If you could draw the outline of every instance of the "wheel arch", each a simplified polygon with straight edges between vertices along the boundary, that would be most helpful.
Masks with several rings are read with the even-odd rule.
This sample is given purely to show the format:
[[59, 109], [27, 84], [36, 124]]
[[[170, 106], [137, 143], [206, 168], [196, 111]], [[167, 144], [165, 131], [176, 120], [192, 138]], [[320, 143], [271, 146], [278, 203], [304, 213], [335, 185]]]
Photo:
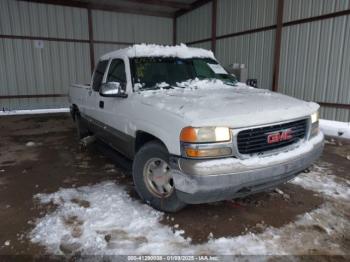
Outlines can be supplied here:
[[80, 114], [79, 112], [79, 108], [76, 104], [72, 104], [70, 108], [70, 109], [71, 116], [74, 122], [76, 119], [76, 114]]
[[169, 151], [165, 143], [158, 137], [148, 132], [142, 131], [143, 130], [138, 130], [137, 132], [136, 130], [136, 135], [135, 142], [134, 146], [135, 154], [139, 151], [142, 146], [151, 141], [157, 141], [163, 145], [167, 150], [169, 153]]

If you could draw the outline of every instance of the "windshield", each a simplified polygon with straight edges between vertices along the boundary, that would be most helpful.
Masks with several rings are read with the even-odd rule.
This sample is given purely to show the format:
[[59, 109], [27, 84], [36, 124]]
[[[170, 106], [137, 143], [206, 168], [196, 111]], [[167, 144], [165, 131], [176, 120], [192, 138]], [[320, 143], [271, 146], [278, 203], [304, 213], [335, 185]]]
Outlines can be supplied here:
[[214, 60], [209, 58], [192, 58], [188, 59], [157, 57], [140, 57], [130, 59], [133, 83], [136, 90], [148, 89], [169, 88], [178, 87], [178, 83], [197, 78], [201, 80], [207, 79], [212, 80], [218, 79], [223, 81], [225, 84], [234, 85], [238, 82], [233, 75], [228, 74], [225, 69]]

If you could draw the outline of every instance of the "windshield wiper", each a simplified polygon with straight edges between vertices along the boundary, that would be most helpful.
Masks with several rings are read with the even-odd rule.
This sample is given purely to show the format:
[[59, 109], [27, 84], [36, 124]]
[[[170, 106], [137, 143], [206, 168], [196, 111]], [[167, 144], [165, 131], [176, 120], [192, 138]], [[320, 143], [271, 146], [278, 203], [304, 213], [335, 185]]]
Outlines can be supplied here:
[[174, 89], [174, 87], [168, 84], [169, 85], [156, 85], [147, 87], [143, 87], [138, 90], [142, 90], [140, 91], [144, 90], [152, 90], [167, 89]]
[[223, 83], [231, 86], [237, 86], [238, 81], [233, 82], [235, 81], [228, 81], [230, 80], [225, 81], [224, 79]]

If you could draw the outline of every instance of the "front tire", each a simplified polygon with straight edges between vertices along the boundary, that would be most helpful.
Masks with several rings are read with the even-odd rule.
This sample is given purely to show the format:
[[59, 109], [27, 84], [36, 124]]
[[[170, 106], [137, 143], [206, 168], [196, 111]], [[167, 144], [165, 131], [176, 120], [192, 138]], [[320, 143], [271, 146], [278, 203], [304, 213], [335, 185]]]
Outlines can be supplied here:
[[136, 190], [142, 199], [156, 209], [167, 212], [174, 212], [178, 211], [186, 206], [186, 204], [177, 198], [176, 191], [171, 175], [169, 163], [169, 154], [166, 148], [160, 143], [156, 141], [151, 141], [144, 145], [136, 154], [133, 164], [133, 178]]

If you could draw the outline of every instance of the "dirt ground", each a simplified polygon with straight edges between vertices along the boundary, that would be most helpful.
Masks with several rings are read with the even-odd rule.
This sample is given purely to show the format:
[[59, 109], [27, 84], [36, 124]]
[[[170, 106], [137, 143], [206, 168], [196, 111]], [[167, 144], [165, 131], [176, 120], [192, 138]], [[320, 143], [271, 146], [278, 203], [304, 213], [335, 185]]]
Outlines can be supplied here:
[[[134, 200], [140, 201], [134, 189], [130, 173], [130, 162], [112, 152], [102, 144], [97, 144], [86, 150], [82, 150], [78, 145], [74, 125], [68, 114], [56, 114], [52, 115], [20, 116], [0, 117], [0, 255], [33, 255], [37, 256], [47, 254], [45, 247], [32, 243], [28, 238], [28, 233], [33, 229], [36, 220], [55, 209], [54, 205], [40, 205], [33, 196], [39, 193], [50, 193], [55, 192], [61, 188], [75, 188], [87, 185], [93, 185], [103, 181], [112, 181], [125, 186], [127, 191]], [[208, 241], [208, 237], [216, 238], [238, 236], [249, 232], [259, 233], [268, 227], [280, 228], [296, 219], [296, 217], [316, 209], [325, 203], [325, 198], [321, 195], [295, 184], [288, 183], [279, 187], [279, 192], [274, 191], [251, 196], [246, 198], [233, 201], [224, 201], [210, 204], [192, 205], [175, 214], [164, 214], [161, 224], [183, 229], [186, 236], [192, 239], [193, 244], [200, 244]], [[349, 159], [350, 145], [344, 142], [335, 141], [326, 144], [325, 150], [320, 162], [332, 163], [334, 174], [341, 179], [349, 179], [350, 163]], [[350, 237], [347, 230], [339, 239], [333, 240], [339, 242], [343, 250], [350, 250]], [[345, 207], [349, 215], [349, 205]]]

